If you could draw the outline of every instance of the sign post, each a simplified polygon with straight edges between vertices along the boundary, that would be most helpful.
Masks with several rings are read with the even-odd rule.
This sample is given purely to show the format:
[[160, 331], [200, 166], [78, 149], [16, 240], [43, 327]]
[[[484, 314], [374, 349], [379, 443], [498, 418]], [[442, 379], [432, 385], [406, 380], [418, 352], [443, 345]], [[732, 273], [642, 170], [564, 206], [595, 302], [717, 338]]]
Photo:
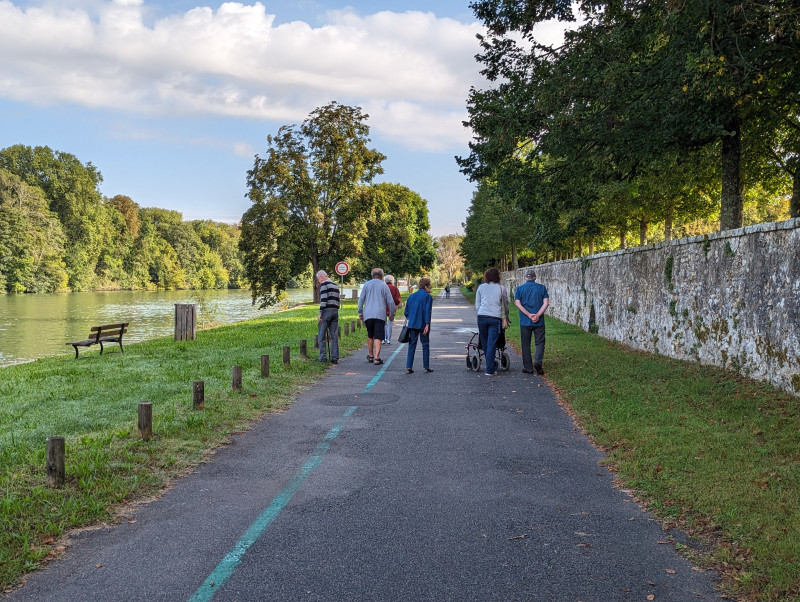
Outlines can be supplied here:
[[343, 290], [343, 277], [349, 273], [350, 267], [348, 263], [344, 261], [340, 261], [335, 265], [335, 269], [336, 273], [340, 276], [340, 281], [341, 287]]

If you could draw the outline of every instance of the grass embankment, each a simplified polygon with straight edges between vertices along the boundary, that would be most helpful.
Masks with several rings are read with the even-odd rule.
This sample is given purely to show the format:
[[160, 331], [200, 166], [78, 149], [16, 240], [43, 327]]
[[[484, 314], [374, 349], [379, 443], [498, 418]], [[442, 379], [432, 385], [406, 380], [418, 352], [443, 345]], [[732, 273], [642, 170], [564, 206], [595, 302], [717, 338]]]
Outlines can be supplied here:
[[[708, 544], [705, 551], [683, 549], [697, 564], [722, 571], [726, 592], [741, 600], [800, 600], [800, 400], [769, 385], [741, 378], [726, 370], [635, 351], [588, 333], [579, 328], [547, 318], [546, 378], [553, 384], [567, 408], [597, 444], [608, 452], [606, 463], [616, 474], [623, 487], [632, 489], [639, 500], [664, 521], [665, 527], [678, 526]], [[509, 341], [519, 350], [518, 314], [512, 307], [512, 326], [507, 332]]]
[[[123, 355], [114, 344], [101, 356], [94, 346], [77, 360], [65, 351], [65, 356], [0, 369], [0, 590], [13, 586], [24, 572], [35, 568], [49, 556], [58, 553], [55, 540], [67, 530], [113, 519], [121, 504], [154, 495], [172, 478], [197, 463], [232, 434], [246, 429], [253, 420], [290, 402], [293, 395], [319, 377], [325, 369], [314, 348], [318, 307], [308, 306], [242, 323], [198, 332], [196, 341], [174, 342], [170, 337], [127, 346]], [[66, 438], [66, 486], [57, 490], [47, 488], [45, 466], [46, 438], [59, 435]], [[153, 402], [153, 438], [146, 443], [138, 437], [137, 412], [141, 400]], [[339, 340], [342, 355], [363, 345], [366, 331], [361, 329]], [[205, 410], [193, 410], [192, 384], [196, 379], [205, 381]], [[346, 301], [340, 313], [340, 325], [357, 320], [355, 301]], [[232, 393], [232, 366], [242, 365], [243, 385], [241, 392]], [[270, 355], [270, 378], [261, 378], [260, 357]], [[292, 347], [292, 362], [286, 369], [281, 362], [284, 344]], [[306, 338], [309, 360], [299, 359], [299, 341]]]

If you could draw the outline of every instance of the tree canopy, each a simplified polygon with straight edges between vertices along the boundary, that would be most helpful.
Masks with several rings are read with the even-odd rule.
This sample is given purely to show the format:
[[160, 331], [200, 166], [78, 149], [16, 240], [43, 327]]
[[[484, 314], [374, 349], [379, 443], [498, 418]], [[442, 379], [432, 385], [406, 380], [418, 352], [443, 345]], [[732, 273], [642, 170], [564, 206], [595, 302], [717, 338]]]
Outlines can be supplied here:
[[[469, 157], [458, 158], [463, 171], [477, 182], [492, 182], [515, 186], [522, 196], [520, 206], [533, 217], [534, 247], [542, 230], [547, 231], [551, 250], [613, 232], [624, 247], [627, 234], [638, 230], [645, 241], [650, 223], [663, 223], [665, 239], [670, 237], [676, 222], [718, 218], [722, 229], [740, 227], [745, 221], [744, 201], [756, 190], [788, 199], [792, 180], [797, 191], [799, 79], [793, 69], [800, 52], [800, 13], [792, 0], [765, 3], [751, 0], [644, 2], [509, 0], [476, 0], [470, 5], [488, 29], [480, 39], [482, 72], [492, 84], [485, 90], [472, 89], [468, 100], [469, 122], [475, 134]], [[553, 18], [572, 27], [558, 46], [539, 42], [535, 26]], [[792, 215], [797, 216], [796, 200], [791, 201]]]

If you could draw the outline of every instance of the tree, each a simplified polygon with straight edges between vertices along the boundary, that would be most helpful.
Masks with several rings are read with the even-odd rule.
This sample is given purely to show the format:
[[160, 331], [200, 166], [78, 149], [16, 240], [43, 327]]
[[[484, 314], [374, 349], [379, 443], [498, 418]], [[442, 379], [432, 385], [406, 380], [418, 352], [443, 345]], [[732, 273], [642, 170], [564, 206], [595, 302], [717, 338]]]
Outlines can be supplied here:
[[0, 289], [10, 293], [33, 292], [57, 292], [67, 289], [67, 276], [62, 259], [64, 239], [62, 227], [56, 216], [49, 210], [47, 201], [41, 189], [27, 185], [18, 177], [4, 169], [0, 169]]
[[450, 234], [442, 236], [437, 239], [437, 259], [445, 281], [451, 282], [458, 278], [462, 273], [465, 263], [463, 255], [461, 253], [461, 247], [464, 236], [457, 234]]
[[382, 183], [362, 188], [358, 193], [364, 197], [361, 206], [372, 208], [367, 223], [367, 231], [362, 252], [352, 261], [354, 277], [368, 279], [373, 267], [381, 267], [387, 273], [417, 276], [429, 270], [435, 265], [435, 244], [428, 232], [429, 226], [427, 202], [419, 194], [400, 184]]
[[[360, 185], [367, 184], [382, 171], [381, 162], [386, 158], [376, 150], [368, 147], [369, 137], [368, 117], [361, 108], [332, 103], [314, 110], [300, 126], [286, 125], [279, 128], [277, 135], [267, 137], [266, 157], [256, 156], [253, 167], [247, 174], [248, 196], [254, 205], [243, 215], [240, 248], [243, 252], [245, 277], [250, 282], [254, 301], [259, 300], [262, 307], [274, 304], [290, 278], [302, 272], [310, 262], [314, 273], [323, 265], [332, 265], [343, 257], [356, 255], [362, 250], [370, 208], [362, 205], [363, 196], [356, 194]], [[315, 281], [315, 297], [318, 301], [318, 286]]]
[[74, 155], [52, 150], [48, 147], [31, 147], [16, 145], [0, 150], [0, 167], [7, 169], [18, 176], [27, 184], [41, 189], [47, 199], [50, 210], [58, 216], [66, 237], [66, 268], [69, 275], [69, 286], [74, 290], [89, 290], [94, 282], [94, 272], [103, 247], [104, 239], [110, 234], [102, 230], [108, 225], [108, 221], [103, 219], [102, 197], [99, 191], [99, 184], [103, 181], [100, 172], [90, 163], [83, 164]]

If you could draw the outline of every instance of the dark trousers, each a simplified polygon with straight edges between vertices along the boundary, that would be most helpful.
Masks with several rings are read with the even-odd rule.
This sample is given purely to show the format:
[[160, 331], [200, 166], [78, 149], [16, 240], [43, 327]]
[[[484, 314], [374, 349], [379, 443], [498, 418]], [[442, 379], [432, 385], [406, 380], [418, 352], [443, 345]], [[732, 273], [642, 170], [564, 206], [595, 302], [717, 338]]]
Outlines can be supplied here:
[[501, 318], [497, 317], [478, 315], [477, 321], [480, 337], [481, 345], [483, 349], [486, 362], [486, 374], [494, 374], [496, 371], [496, 344], [501, 331]]
[[322, 313], [322, 319], [319, 323], [318, 334], [319, 352], [319, 359], [322, 361], [327, 361], [327, 357], [326, 334], [329, 334], [330, 342], [330, 361], [339, 360], [338, 329], [338, 309], [334, 308], [326, 308]]
[[410, 369], [413, 368], [414, 357], [418, 339], [422, 342], [422, 352], [423, 366], [426, 370], [430, 368], [430, 347], [429, 349], [430, 331], [426, 334], [422, 334], [422, 330], [409, 328], [408, 331], [409, 335], [406, 368]]
[[[533, 364], [542, 365], [545, 346], [545, 324], [541, 326], [520, 326], [521, 342], [523, 361], [523, 368], [529, 371], [533, 371]], [[535, 346], [535, 357], [532, 363], [531, 352], [531, 340], [533, 335]]]

